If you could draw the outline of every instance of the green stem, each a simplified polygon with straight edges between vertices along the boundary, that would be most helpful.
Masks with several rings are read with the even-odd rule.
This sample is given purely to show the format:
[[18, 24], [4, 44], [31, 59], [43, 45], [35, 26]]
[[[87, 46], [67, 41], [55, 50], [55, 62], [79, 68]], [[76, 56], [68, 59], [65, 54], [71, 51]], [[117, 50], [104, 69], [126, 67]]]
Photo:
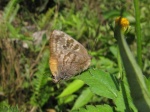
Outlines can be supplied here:
[[139, 0], [134, 0], [135, 15], [136, 23], [135, 27], [137, 39], [137, 57], [139, 66], [142, 68], [142, 49], [141, 51], [142, 47], [142, 43], [141, 34], [140, 19], [140, 13], [139, 4]]
[[123, 77], [123, 69], [122, 62], [119, 50], [119, 46], [117, 50], [118, 51], [117, 55], [117, 59], [119, 70], [119, 78], [122, 79]]
[[114, 36], [116, 37], [118, 44], [120, 52], [121, 57], [123, 62], [126, 73], [127, 78], [130, 88], [131, 94], [133, 101], [139, 112], [149, 112], [150, 108], [150, 96], [146, 86], [142, 72], [140, 68], [136, 62], [136, 61], [133, 56], [125, 40], [125, 38], [121, 31], [121, 26], [117, 26], [115, 27]]

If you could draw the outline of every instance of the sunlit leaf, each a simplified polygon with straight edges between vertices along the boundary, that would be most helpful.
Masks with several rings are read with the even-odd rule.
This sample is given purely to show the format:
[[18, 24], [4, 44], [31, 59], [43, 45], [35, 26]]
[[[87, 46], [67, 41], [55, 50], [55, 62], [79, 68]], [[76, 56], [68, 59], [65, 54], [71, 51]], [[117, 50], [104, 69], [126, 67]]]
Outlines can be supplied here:
[[57, 97], [63, 97], [71, 94], [75, 92], [81, 88], [84, 84], [84, 82], [80, 80], [75, 80], [67, 86], [68, 87], [64, 89], [64, 91]]
[[93, 96], [94, 95], [88, 87], [87, 89], [83, 90], [81, 94], [76, 101], [72, 109], [72, 110], [77, 109], [83, 106], [89, 102]]
[[90, 89], [96, 94], [104, 97], [110, 98], [112, 99], [117, 97], [117, 91], [118, 93], [117, 86], [119, 85], [117, 85], [113, 76], [107, 73], [97, 69], [95, 70], [89, 69], [91, 70], [89, 70], [85, 72], [81, 75], [78, 76], [78, 78], [82, 80], [88, 85], [89, 85]]
[[100, 105], [92, 106], [94, 105], [89, 105], [87, 106], [85, 107], [87, 108], [80, 108], [79, 110], [73, 111], [71, 112], [114, 112], [112, 108], [108, 105]]

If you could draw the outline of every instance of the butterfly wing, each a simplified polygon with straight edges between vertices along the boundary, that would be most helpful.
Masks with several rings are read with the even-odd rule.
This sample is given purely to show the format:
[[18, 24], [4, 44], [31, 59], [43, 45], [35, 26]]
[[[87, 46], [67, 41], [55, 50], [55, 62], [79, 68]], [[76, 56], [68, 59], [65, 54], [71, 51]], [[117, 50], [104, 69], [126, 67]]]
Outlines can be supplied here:
[[81, 44], [71, 37], [65, 33], [61, 31], [55, 30], [54, 30], [51, 35], [50, 38], [50, 59], [49, 64], [50, 62], [50, 67], [52, 74], [54, 77], [54, 81], [57, 82], [62, 79], [66, 79], [83, 71], [89, 67], [91, 61], [91, 57], [88, 55], [87, 51]]

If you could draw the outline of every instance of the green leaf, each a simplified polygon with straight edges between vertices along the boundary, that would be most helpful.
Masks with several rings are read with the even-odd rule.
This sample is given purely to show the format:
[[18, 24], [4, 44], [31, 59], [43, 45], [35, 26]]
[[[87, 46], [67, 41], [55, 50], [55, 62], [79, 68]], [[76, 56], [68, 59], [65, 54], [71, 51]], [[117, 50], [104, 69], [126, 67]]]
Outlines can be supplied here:
[[77, 111], [71, 111], [74, 112], [113, 112], [113, 109], [108, 105], [100, 105], [92, 106], [94, 105], [89, 105], [87, 106], [85, 107], [87, 108], [81, 108]]
[[118, 91], [116, 86], [118, 85], [115, 85], [115, 82], [113, 78], [114, 78], [113, 76], [107, 73], [97, 69], [95, 70], [90, 69], [90, 70], [83, 73], [82, 75], [78, 76], [77, 77], [82, 80], [88, 85], [89, 85], [90, 89], [96, 94], [104, 97], [110, 98], [112, 99], [117, 97], [117, 93]]
[[114, 56], [116, 59], [118, 55], [118, 48], [116, 46], [112, 46], [109, 48], [111, 52]]
[[75, 80], [66, 87], [68, 88], [65, 88], [63, 92], [58, 96], [58, 98], [62, 97], [67, 96], [75, 92], [81, 88], [84, 84], [84, 82], [80, 80]]
[[13, 18], [10, 16], [14, 16], [12, 14], [16, 13], [18, 10], [18, 6], [17, 5], [19, 4], [20, 0], [11, 0], [7, 5], [5, 8], [4, 13], [5, 11], [4, 16], [4, 18], [7, 22], [8, 21], [12, 22], [9, 20]]
[[133, 112], [137, 112], [137, 110], [133, 103], [130, 93], [129, 87], [126, 77], [124, 77], [122, 83], [121, 81], [120, 91], [118, 93], [118, 97], [117, 98], [113, 100], [116, 106], [116, 110], [118, 111], [125, 112], [131, 112], [133, 109]]
[[84, 90], [83, 90], [81, 94], [76, 101], [72, 109], [72, 110], [77, 109], [83, 106], [89, 102], [93, 96], [93, 94], [89, 88], [88, 88]]
[[[120, 11], [116, 10], [110, 10], [112, 11], [105, 12], [103, 16], [104, 16], [105, 19], [114, 18], [112, 17], [120, 16]], [[124, 16], [128, 15], [127, 11], [126, 13], [125, 11]]]
[[[98, 68], [102, 70], [109, 71], [110, 74], [114, 74], [114, 73], [118, 72], [118, 68], [114, 68], [114, 66], [117, 64], [115, 63], [111, 60], [105, 57], [99, 56], [99, 57], [98, 61], [96, 58], [92, 58], [92, 65], [96, 66], [96, 68]], [[100, 53], [100, 52], [99, 51], [99, 53]]]
[[73, 101], [76, 97], [76, 95], [72, 95], [74, 94], [63, 97], [59, 98], [59, 105], [64, 104], [66, 104]]
[[45, 73], [48, 67], [49, 70], [48, 61], [49, 54], [48, 50], [45, 50], [45, 52], [43, 52], [42, 58], [40, 63], [39, 63], [37, 68], [39, 69], [35, 72], [34, 76], [35, 76], [32, 81], [32, 84], [34, 88], [33, 87], [33, 92], [31, 97], [30, 99], [30, 103], [35, 106], [43, 106], [47, 101], [51, 95], [52, 91], [53, 91], [53, 87], [48, 85], [47, 82], [48, 84], [49, 78], [49, 74]]
[[150, 94], [150, 76], [148, 79], [145, 77], [144, 77], [147, 88]]

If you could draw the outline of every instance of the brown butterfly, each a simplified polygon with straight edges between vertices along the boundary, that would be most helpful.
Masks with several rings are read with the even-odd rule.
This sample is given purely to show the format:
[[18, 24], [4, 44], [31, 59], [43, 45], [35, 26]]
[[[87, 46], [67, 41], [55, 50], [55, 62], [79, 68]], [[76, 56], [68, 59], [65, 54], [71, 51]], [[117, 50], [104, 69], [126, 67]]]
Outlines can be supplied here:
[[50, 45], [50, 56], [49, 63], [51, 72], [54, 78], [53, 81], [56, 82], [57, 82], [64, 79], [68, 79], [72, 76], [76, 75], [76, 74], [80, 73], [88, 68], [91, 62], [91, 58], [88, 53], [86, 49], [85, 49], [83, 45], [82, 45], [70, 36], [63, 32], [62, 31], [54, 30], [51, 34], [49, 43]]

